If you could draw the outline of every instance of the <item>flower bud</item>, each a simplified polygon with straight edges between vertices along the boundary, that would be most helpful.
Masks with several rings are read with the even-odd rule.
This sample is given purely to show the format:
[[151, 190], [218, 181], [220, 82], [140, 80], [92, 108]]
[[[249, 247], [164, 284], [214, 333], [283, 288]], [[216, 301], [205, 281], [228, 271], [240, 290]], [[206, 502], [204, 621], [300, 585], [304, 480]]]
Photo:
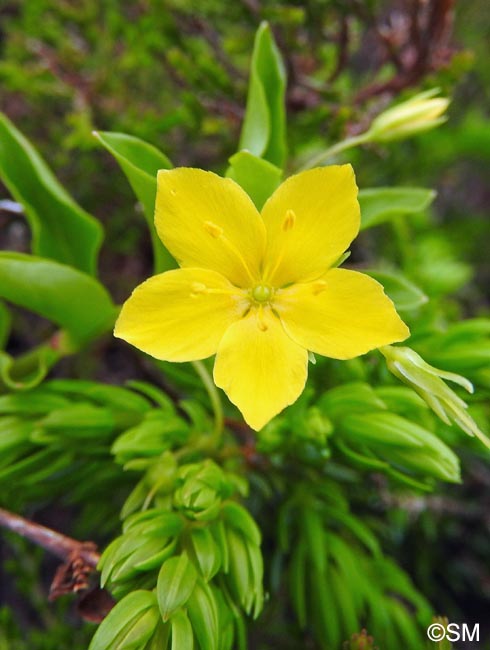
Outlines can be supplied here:
[[436, 127], [447, 119], [444, 114], [449, 104], [449, 98], [433, 96], [438, 93], [438, 88], [421, 93], [406, 101], [387, 109], [375, 118], [366, 134], [366, 140], [373, 142], [387, 142], [406, 138]]
[[438, 369], [428, 364], [415, 351], [408, 347], [401, 347], [385, 346], [379, 349], [385, 357], [388, 369], [399, 379], [416, 391], [441, 420], [450, 426], [453, 422], [469, 435], [478, 437], [486, 446], [490, 448], [490, 441], [467, 412], [467, 405], [443, 380], [455, 382], [472, 394], [473, 386], [465, 377]]

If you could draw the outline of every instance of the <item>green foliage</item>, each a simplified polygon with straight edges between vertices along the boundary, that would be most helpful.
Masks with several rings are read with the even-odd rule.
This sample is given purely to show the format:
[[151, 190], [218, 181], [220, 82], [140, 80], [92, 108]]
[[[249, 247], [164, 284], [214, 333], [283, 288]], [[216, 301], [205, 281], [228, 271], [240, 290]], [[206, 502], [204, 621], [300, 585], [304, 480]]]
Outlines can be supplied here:
[[174, 267], [176, 263], [163, 246], [156, 233], [153, 221], [156, 192], [156, 175], [159, 169], [169, 169], [173, 166], [166, 156], [153, 146], [135, 137], [119, 133], [101, 132], [95, 132], [94, 134], [103, 146], [115, 157], [125, 174], [133, 190], [142, 206], [147, 223], [151, 233], [154, 259], [154, 272], [161, 272]]
[[254, 155], [282, 168], [285, 162], [286, 151], [285, 132], [285, 113], [284, 104], [286, 81], [284, 65], [268, 24], [262, 23], [256, 34], [251, 64], [246, 111], [239, 144], [239, 148], [247, 150]]
[[75, 344], [80, 344], [98, 336], [111, 328], [115, 319], [115, 307], [105, 288], [95, 279], [76, 269], [51, 260], [18, 253], [1, 252], [0, 257], [0, 293], [1, 297], [15, 304], [28, 309], [48, 319], [66, 330], [72, 338]]
[[424, 210], [431, 204], [435, 197], [435, 193], [431, 190], [419, 188], [388, 188], [376, 188], [364, 189], [359, 192], [359, 202], [361, 206], [361, 229], [366, 229], [378, 225], [402, 215], [416, 214]]
[[79, 207], [58, 182], [46, 164], [34, 148], [4, 115], [0, 115], [0, 177], [15, 199], [20, 202], [30, 223], [32, 234], [32, 248], [34, 253], [75, 267], [89, 273], [95, 274], [96, 258], [102, 237], [102, 228], [96, 220]]

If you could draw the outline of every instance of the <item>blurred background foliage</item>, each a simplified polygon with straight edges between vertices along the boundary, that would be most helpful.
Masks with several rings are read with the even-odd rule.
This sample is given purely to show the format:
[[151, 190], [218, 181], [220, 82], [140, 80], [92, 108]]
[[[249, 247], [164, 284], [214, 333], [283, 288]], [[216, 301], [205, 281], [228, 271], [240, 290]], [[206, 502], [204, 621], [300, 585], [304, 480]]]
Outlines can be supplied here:
[[[399, 0], [309, 0], [301, 2], [247, 0], [225, 4], [219, 0], [194, 3], [187, 0], [137, 0], [125, 4], [114, 0], [6, 0], [0, 4], [0, 107], [42, 153], [64, 186], [84, 208], [103, 222], [107, 234], [101, 256], [101, 277], [116, 301], [122, 301], [136, 284], [151, 274], [151, 243], [139, 208], [115, 161], [96, 143], [92, 129], [127, 132], [153, 143], [177, 165], [199, 166], [223, 173], [236, 146], [244, 112], [250, 57], [258, 22], [269, 19], [287, 68], [288, 143], [293, 166], [343, 137], [359, 134], [392, 99], [437, 86], [453, 98], [447, 126], [393, 146], [374, 145], [350, 152], [360, 187], [404, 185], [435, 188], [438, 195], [430, 210], [362, 234], [353, 250], [352, 263], [368, 268], [400, 258], [406, 276], [435, 300], [418, 317], [417, 350], [432, 364], [465, 374], [479, 386], [472, 413], [485, 427], [490, 389], [488, 329], [476, 326], [464, 352], [458, 346], [458, 332], [450, 330], [435, 344], [429, 328], [465, 317], [488, 317], [490, 269], [488, 261], [490, 141], [490, 6], [486, 0], [435, 1]], [[486, 456], [473, 444], [441, 427], [440, 436], [457, 446], [463, 469], [463, 485], [439, 487], [435, 495], [415, 495], [394, 489], [381, 472], [359, 481], [342, 464], [329, 464], [332, 494], [338, 478], [347, 486], [351, 511], [362, 513], [383, 540], [383, 547], [411, 577], [419, 592], [449, 619], [485, 625], [490, 595], [490, 473]], [[45, 524], [106, 544], [117, 529], [117, 513], [134, 479], [121, 477], [106, 452], [116, 438], [140, 420], [128, 408], [127, 418], [118, 419], [100, 396], [87, 400], [65, 385], [47, 387], [63, 405], [61, 423], [37, 406], [29, 414], [38, 436], [34, 451], [20, 429], [9, 458], [8, 493], [4, 501], [14, 509], [26, 508]], [[82, 625], [67, 598], [47, 605], [44, 595], [56, 564], [23, 541], [7, 534], [1, 550], [3, 558], [0, 595], [6, 605], [0, 612], [0, 649], [86, 648], [93, 628]], [[298, 457], [315, 466], [331, 453], [326, 412], [331, 418], [331, 403], [309, 404], [307, 393], [285, 421], [278, 417], [260, 436], [258, 449], [277, 467], [294, 469]], [[57, 366], [56, 375], [121, 383], [129, 378], [152, 381], [156, 371], [145, 359], [105, 337], [93, 345], [92, 354], [67, 358]], [[274, 604], [251, 632], [251, 647], [276, 648], [290, 614], [280, 587]], [[333, 386], [338, 380], [355, 385], [387, 378], [382, 367], [354, 362], [321, 364], [312, 373], [312, 386], [330, 372]], [[44, 320], [16, 308], [9, 352], [18, 354], [41, 342], [51, 328]], [[0, 248], [28, 252], [30, 233], [25, 221], [8, 210], [0, 210]], [[90, 476], [83, 476], [84, 460], [97, 468], [97, 488], [109, 498], [81, 506], [84, 488], [90, 493]], [[404, 415], [404, 394], [386, 392], [365, 397], [376, 412], [376, 399], [386, 400], [397, 414]], [[279, 585], [282, 563], [289, 550], [287, 542], [266, 570], [270, 583]], [[291, 539], [295, 539], [294, 513], [278, 514], [273, 492], [270, 496], [271, 520], [284, 517]], [[415, 9], [428, 12], [425, 31], [414, 33], [410, 22]], [[360, 567], [376, 581], [382, 571], [360, 550]], [[68, 498], [59, 497], [62, 488], [41, 472], [55, 462]], [[314, 484], [308, 497], [328, 510], [328, 497]], [[32, 459], [27, 482], [25, 465], [12, 470], [14, 454]], [[336, 543], [335, 530], [322, 530], [318, 537], [325, 546]], [[352, 422], [341, 429], [343, 443], [358, 434]], [[428, 418], [423, 404], [416, 407], [416, 421], [423, 427]], [[66, 444], [58, 432], [71, 425], [77, 432]], [[406, 590], [413, 611], [427, 607]], [[171, 381], [193, 381], [166, 367]], [[286, 624], [292, 647], [298, 647], [293, 626]], [[176, 436], [186, 436], [186, 426], [176, 423]], [[90, 447], [84, 442], [95, 439], [107, 443]], [[260, 471], [251, 480], [262, 490]], [[70, 479], [65, 470], [79, 462]], [[401, 474], [412, 469], [399, 462]]]

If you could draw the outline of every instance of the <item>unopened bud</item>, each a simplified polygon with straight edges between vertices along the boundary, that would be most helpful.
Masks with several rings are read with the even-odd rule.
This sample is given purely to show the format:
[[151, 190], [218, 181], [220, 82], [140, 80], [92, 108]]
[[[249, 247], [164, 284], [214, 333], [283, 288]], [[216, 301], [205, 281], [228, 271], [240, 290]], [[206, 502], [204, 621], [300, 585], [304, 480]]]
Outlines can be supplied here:
[[450, 99], [443, 97], [434, 97], [438, 92], [438, 88], [421, 93], [406, 101], [387, 109], [375, 118], [366, 134], [366, 139], [372, 142], [388, 142], [394, 140], [404, 139], [436, 127], [447, 119], [445, 115]]
[[379, 349], [385, 357], [388, 369], [399, 379], [416, 391], [441, 420], [450, 425], [454, 423], [469, 435], [477, 437], [490, 449], [490, 441], [467, 412], [467, 404], [446, 384], [444, 380], [455, 382], [472, 394], [473, 386], [466, 378], [454, 373], [443, 371], [428, 364], [415, 351], [408, 347], [394, 346], [385, 346]]

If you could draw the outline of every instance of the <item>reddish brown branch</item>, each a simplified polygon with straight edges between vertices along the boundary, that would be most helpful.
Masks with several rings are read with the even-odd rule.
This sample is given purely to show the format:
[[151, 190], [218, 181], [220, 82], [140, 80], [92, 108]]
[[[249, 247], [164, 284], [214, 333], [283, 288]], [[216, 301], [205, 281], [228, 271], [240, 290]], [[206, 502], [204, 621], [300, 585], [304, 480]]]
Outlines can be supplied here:
[[92, 542], [81, 542], [8, 511], [0, 508], [0, 526], [18, 534], [48, 551], [62, 560], [62, 564], [57, 569], [50, 588], [49, 600], [54, 600], [62, 595], [75, 593], [79, 595], [77, 606], [79, 614], [86, 620], [97, 623], [101, 622], [116, 603], [111, 595], [105, 590], [93, 585], [91, 580], [100, 558], [96, 545]]
[[74, 539], [1, 508], [0, 509], [0, 526], [8, 529], [31, 541], [65, 561], [70, 560], [75, 553], [86, 565], [92, 568], [96, 568], [100, 558], [100, 554], [96, 550], [96, 545], [91, 542], [80, 542]]

